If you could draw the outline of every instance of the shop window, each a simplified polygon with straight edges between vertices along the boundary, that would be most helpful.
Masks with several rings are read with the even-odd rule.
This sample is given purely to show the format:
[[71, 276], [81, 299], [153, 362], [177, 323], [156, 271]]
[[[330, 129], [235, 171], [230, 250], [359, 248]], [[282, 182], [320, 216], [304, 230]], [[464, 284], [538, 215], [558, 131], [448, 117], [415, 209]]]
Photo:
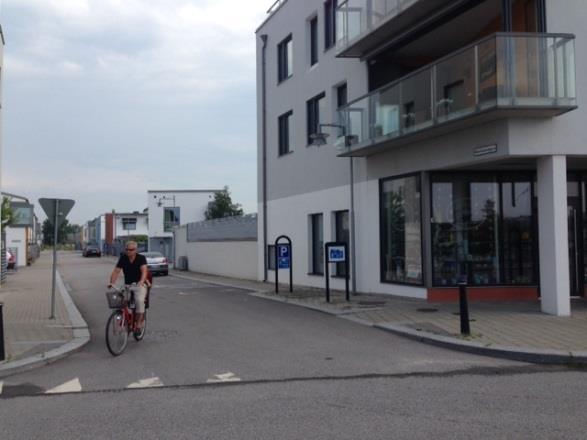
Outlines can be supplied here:
[[462, 279], [473, 285], [535, 285], [535, 252], [531, 177], [514, 178], [506, 174], [471, 175], [467, 174], [447, 174], [432, 176], [432, 223], [431, 228], [433, 263], [433, 284], [437, 286], [454, 286]]
[[421, 199], [420, 180], [419, 176], [409, 176], [398, 178], [388, 179], [381, 182], [380, 200], [381, 208], [381, 279], [385, 282], [390, 282], [416, 284], [423, 284], [422, 258], [421, 215]]

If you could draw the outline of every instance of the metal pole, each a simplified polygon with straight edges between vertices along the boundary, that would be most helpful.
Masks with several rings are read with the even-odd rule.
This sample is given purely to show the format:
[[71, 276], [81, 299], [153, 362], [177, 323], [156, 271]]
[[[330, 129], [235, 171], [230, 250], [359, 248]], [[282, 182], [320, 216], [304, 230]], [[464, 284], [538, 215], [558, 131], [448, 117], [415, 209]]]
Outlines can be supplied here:
[[348, 247], [345, 243], [344, 249], [345, 247], [345, 285], [346, 301], [348, 302], [350, 301], [349, 292], [349, 258]]
[[[356, 272], [355, 255], [356, 251], [355, 240], [355, 225], [354, 202], [354, 177], [353, 158], [351, 155], [350, 160], [350, 220], [351, 224], [350, 239], [351, 273], [352, 292], [355, 296], [357, 294], [356, 289]], [[347, 271], [348, 274], [348, 268]]]
[[462, 335], [470, 335], [470, 327], [469, 314], [467, 294], [467, 285], [464, 281], [459, 284], [459, 295], [460, 317], [460, 326]]
[[325, 267], [325, 273], [326, 293], [326, 302], [330, 304], [330, 297], [329, 276], [329, 265], [328, 252], [329, 246], [327, 243], [325, 246], [325, 259], [324, 263]]
[[3, 303], [0, 302], [0, 361], [4, 361], [5, 359], [4, 335], [3, 324]]
[[53, 258], [52, 282], [51, 305], [51, 314], [50, 319], [55, 319], [55, 300], [56, 278], [57, 254], [58, 232], [59, 203], [59, 199], [55, 199], [55, 206], [54, 229], [54, 235]]

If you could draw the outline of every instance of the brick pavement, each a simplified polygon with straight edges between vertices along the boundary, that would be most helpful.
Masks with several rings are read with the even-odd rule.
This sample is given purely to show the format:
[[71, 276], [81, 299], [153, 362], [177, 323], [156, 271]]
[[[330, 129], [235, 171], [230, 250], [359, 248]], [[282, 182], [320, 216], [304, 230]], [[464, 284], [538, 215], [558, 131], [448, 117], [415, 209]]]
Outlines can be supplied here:
[[49, 319], [51, 311], [52, 256], [50, 252], [43, 252], [40, 257], [31, 266], [20, 268], [16, 271], [9, 271], [6, 283], [0, 287], [0, 300], [3, 304], [3, 313], [5, 340], [6, 361], [11, 362], [33, 356], [59, 347], [73, 339], [73, 330], [66, 307], [60, 294], [56, 292], [56, 298], [55, 319]]

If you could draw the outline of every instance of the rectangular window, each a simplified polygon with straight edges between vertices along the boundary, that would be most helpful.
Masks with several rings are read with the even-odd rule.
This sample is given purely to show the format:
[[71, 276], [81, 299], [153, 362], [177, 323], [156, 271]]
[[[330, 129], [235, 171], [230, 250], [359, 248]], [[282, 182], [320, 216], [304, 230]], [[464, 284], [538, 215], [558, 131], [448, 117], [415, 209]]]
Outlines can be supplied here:
[[381, 201], [381, 279], [385, 282], [416, 284], [421, 285], [423, 281], [422, 258], [421, 215], [421, 193], [419, 176], [409, 176], [398, 178], [382, 180], [380, 193]]
[[324, 92], [307, 101], [307, 141], [308, 145], [312, 145], [312, 140], [311, 135], [319, 132], [319, 126], [321, 122], [321, 116], [323, 117], [325, 114], [325, 94]]
[[290, 118], [294, 111], [290, 111], [278, 117], [278, 134], [279, 156], [284, 155], [290, 152]]
[[122, 222], [123, 230], [136, 230], [137, 220], [136, 218], [122, 218]]
[[[347, 209], [342, 211], [335, 211], [335, 241], [339, 242], [343, 242], [347, 243], [347, 252], [350, 254], [349, 244], [350, 246], [349, 212]], [[342, 263], [336, 263], [336, 276], [346, 276], [346, 265], [343, 261]], [[348, 260], [349, 255], [347, 255]]]
[[171, 207], [169, 208], [164, 208], [164, 232], [172, 232], [174, 227], [180, 225], [180, 207]]
[[293, 47], [292, 38], [291, 34], [278, 44], [278, 82], [283, 81], [293, 75]]
[[462, 279], [473, 285], [535, 285], [535, 252], [532, 199], [532, 176], [487, 173], [478, 175], [468, 174], [440, 174], [432, 176], [432, 226], [433, 284], [437, 286], [452, 286]]
[[347, 104], [348, 100], [347, 88], [347, 84], [345, 82], [344, 84], [340, 85], [336, 88], [337, 104], [337, 108], [339, 108]]
[[311, 239], [312, 261], [312, 274], [317, 274], [322, 275], [324, 272], [324, 252], [323, 229], [323, 214], [314, 214], [310, 215], [311, 225]]
[[319, 18], [315, 17], [310, 20], [309, 24], [310, 44], [310, 65], [312, 66], [318, 62], [318, 19]]
[[337, 0], [327, 0], [324, 4], [324, 16], [325, 36], [325, 40], [324, 45], [326, 51], [333, 46], [336, 41], [336, 18]]

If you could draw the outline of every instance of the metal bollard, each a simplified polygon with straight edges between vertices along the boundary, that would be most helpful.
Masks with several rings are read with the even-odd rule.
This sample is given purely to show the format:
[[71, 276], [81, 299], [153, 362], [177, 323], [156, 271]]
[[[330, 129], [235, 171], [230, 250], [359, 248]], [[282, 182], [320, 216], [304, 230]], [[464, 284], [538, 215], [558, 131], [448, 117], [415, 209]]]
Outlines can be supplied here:
[[3, 303], [0, 302], [0, 362], [5, 360], [5, 356], [4, 337], [3, 316]]
[[470, 335], [470, 328], [469, 313], [467, 293], [467, 282], [459, 282], [459, 295], [460, 317], [460, 326], [462, 335]]

